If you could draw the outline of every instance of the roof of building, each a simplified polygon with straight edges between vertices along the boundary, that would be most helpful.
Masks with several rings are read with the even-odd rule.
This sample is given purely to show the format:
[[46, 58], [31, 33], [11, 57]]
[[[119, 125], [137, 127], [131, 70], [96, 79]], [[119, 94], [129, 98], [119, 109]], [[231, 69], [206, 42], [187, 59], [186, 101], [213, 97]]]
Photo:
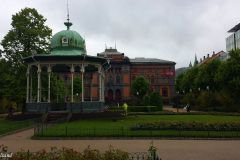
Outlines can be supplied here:
[[208, 63], [213, 60], [218, 59], [221, 55], [226, 54], [227, 54], [227, 53], [223, 51], [219, 51], [218, 53], [213, 52], [213, 55], [212, 53], [211, 57], [209, 53], [207, 57], [205, 57], [205, 59], [200, 60], [200, 61], [199, 65]]
[[114, 48], [110, 47], [111, 48], [106, 48], [104, 52], [98, 53], [100, 55], [112, 55], [116, 54], [117, 56], [117, 54], [122, 55], [124, 55], [124, 53], [122, 53], [116, 50], [118, 49]]
[[240, 23], [238, 24], [228, 31], [229, 32], [235, 32], [239, 30], [240, 30]]
[[138, 63], [142, 63], [140, 64], [144, 63], [148, 63], [146, 64], [152, 63], [156, 64], [154, 63], [162, 64], [177, 64], [175, 62], [171, 61], [164, 60], [155, 58], [147, 58], [141, 57], [137, 57], [133, 59], [130, 59], [130, 63], [136, 63], [134, 64]]

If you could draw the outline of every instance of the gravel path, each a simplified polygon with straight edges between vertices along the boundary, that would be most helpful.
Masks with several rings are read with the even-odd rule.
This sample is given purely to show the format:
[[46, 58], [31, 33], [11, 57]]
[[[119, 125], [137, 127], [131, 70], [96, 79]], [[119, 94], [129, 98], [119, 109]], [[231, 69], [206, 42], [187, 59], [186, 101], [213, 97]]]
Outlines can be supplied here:
[[[219, 160], [232, 160], [239, 159], [240, 155], [239, 149], [240, 147], [240, 140], [153, 140], [154, 146], [156, 146], [160, 155], [163, 160]], [[37, 151], [43, 149], [49, 149], [53, 146], [74, 148], [76, 150], [81, 151], [90, 145], [92, 149], [93, 147], [102, 151], [106, 150], [111, 145], [116, 148], [129, 152], [142, 152], [147, 151], [150, 144], [151, 140], [31, 140], [30, 138], [33, 134], [33, 129], [29, 129], [12, 135], [5, 136], [0, 138], [0, 143], [8, 146], [9, 151], [14, 152], [18, 151], [22, 149], [33, 151]]]

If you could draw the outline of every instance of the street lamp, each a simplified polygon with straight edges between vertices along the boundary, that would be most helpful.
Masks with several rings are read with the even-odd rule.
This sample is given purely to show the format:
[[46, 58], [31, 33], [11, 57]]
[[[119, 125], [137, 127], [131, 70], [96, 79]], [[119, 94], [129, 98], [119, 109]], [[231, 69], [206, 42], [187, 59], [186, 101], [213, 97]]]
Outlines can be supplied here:
[[209, 88], [210, 89], [208, 85], [206, 88], [209, 92]]

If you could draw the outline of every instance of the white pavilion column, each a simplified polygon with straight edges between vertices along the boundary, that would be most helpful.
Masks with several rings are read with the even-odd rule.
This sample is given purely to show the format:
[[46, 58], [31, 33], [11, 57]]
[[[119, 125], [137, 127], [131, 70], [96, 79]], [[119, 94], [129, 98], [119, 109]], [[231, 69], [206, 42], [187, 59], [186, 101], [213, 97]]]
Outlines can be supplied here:
[[71, 68], [70, 72], [71, 70], [71, 103], [73, 103], [73, 90], [74, 90], [73, 86], [74, 72], [74, 65], [72, 65]]
[[104, 94], [105, 88], [105, 76], [103, 71], [102, 74], [102, 100], [104, 103], [105, 99], [105, 92]]
[[27, 72], [26, 73], [27, 79], [27, 83], [26, 90], [27, 88], [26, 93], [26, 103], [29, 103], [29, 77], [30, 71], [30, 67], [28, 64]]
[[99, 79], [99, 101], [102, 101], [102, 79], [101, 72], [101, 68], [99, 65], [98, 71], [99, 77], [98, 75]]
[[83, 67], [85, 67], [82, 63], [81, 69], [81, 73], [82, 87], [82, 100], [80, 101], [84, 102], [84, 76], [85, 68]]
[[91, 74], [90, 85], [90, 100], [92, 103], [92, 76]]
[[38, 82], [37, 95], [37, 103], [39, 103], [41, 101], [40, 98], [41, 84], [40, 80], [41, 82], [41, 68], [40, 64], [38, 64], [38, 68], [37, 72], [38, 76]]
[[48, 103], [52, 102], [51, 101], [51, 95], [50, 97], [51, 93], [51, 66], [49, 65], [47, 70], [48, 72]]

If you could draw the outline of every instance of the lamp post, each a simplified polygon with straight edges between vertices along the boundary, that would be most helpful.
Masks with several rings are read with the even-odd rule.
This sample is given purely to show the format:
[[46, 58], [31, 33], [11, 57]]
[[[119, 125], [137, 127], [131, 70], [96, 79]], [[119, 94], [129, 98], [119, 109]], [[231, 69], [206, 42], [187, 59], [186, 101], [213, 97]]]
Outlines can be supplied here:
[[210, 89], [208, 85], [206, 88], [209, 92], [209, 88]]

